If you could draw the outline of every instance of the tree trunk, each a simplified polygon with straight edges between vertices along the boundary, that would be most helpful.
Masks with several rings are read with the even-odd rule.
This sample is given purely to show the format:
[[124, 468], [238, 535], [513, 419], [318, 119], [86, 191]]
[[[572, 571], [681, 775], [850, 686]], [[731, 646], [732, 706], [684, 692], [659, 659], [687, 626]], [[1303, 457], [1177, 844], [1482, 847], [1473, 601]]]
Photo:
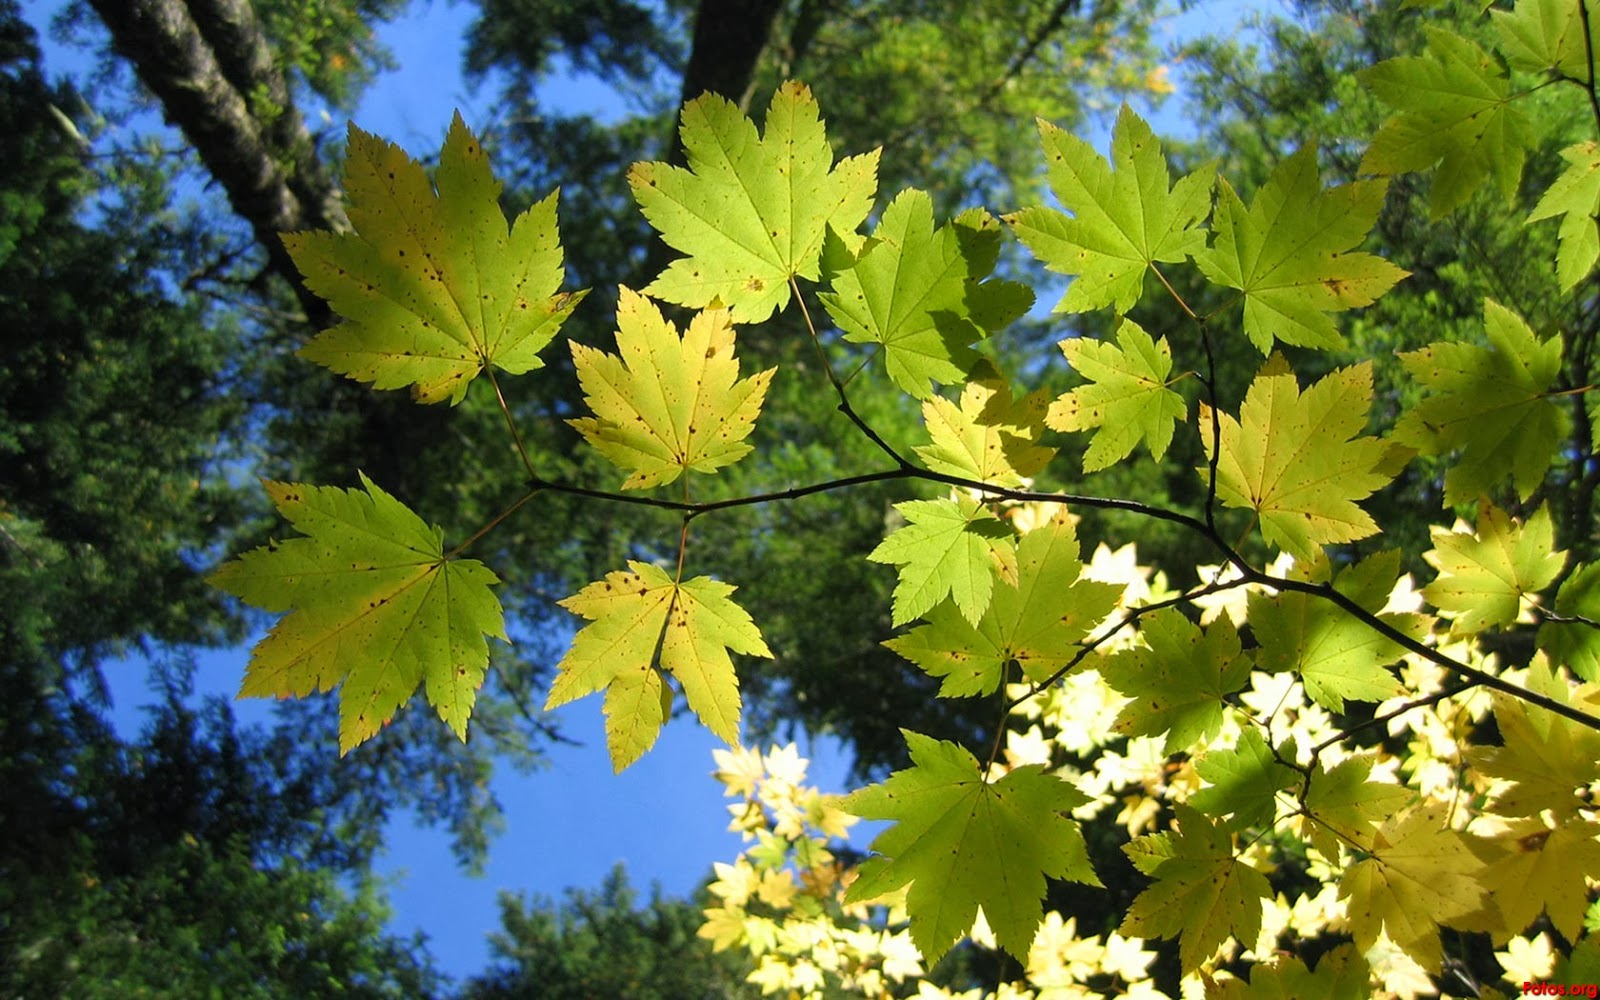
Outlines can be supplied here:
[[[334, 320], [324, 302], [304, 288], [279, 236], [281, 232], [345, 225], [338, 189], [315, 158], [313, 145], [248, 0], [88, 0], [110, 32], [115, 50], [130, 62], [143, 84], [160, 100], [168, 120], [183, 132], [214, 179], [223, 187], [235, 212], [248, 222], [275, 272], [291, 283], [311, 325], [322, 328]], [[257, 93], [275, 106], [272, 125], [264, 125], [246, 96]]]

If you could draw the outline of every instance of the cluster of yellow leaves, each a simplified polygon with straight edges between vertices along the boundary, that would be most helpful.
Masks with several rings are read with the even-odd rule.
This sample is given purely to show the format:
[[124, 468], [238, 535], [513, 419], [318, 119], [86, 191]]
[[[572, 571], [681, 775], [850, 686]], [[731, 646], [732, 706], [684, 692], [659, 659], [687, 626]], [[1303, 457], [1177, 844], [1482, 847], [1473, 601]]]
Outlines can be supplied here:
[[[1145, 973], [1153, 956], [1139, 936], [1178, 936], [1184, 949], [1183, 997], [1296, 996], [1316, 983], [1341, 983], [1348, 994], [1411, 998], [1434, 993], [1442, 926], [1489, 932], [1508, 982], [1543, 978], [1557, 968], [1557, 947], [1537, 923], [1544, 917], [1570, 943], [1582, 937], [1593, 872], [1600, 871], [1600, 814], [1589, 806], [1600, 787], [1600, 735], [1511, 698], [1473, 690], [1445, 695], [1446, 674], [1428, 659], [1406, 653], [1397, 669], [1407, 692], [1377, 706], [1380, 717], [1422, 695], [1438, 700], [1386, 719], [1387, 731], [1404, 752], [1356, 751], [1338, 740], [1340, 726], [1295, 672], [1251, 669], [1212, 724], [1191, 728], [1181, 746], [1167, 746], [1167, 733], [1131, 735], [1126, 720], [1150, 709], [1108, 682], [1104, 671], [1120, 657], [1144, 655], [1150, 638], [1130, 628], [1112, 637], [1061, 683], [1021, 702], [988, 781], [1024, 767], [1069, 781], [1086, 799], [1070, 812], [1079, 821], [1112, 818], [1135, 838], [1129, 856], [1156, 881], [1116, 933], [1084, 936], [1064, 914], [1047, 913], [1028, 950], [1023, 978], [990, 995], [998, 999], [1160, 995]], [[826, 844], [846, 831], [834, 801], [803, 786], [804, 765], [790, 749], [718, 752], [719, 775], [735, 798], [734, 825], [753, 845], [730, 865], [719, 865], [704, 936], [755, 955], [763, 988], [809, 998], [837, 986], [881, 997], [892, 983], [917, 984], [917, 998], [967, 997], [920, 979], [919, 955], [905, 929], [904, 889], [870, 909], [842, 902], [856, 872], [839, 869]], [[1114, 552], [1102, 545], [1082, 569], [1082, 578], [1116, 585], [1125, 610], [1171, 596], [1129, 546]], [[1600, 686], [1572, 684], [1538, 658], [1530, 669], [1511, 671], [1442, 632], [1446, 653], [1571, 705], [1600, 706]], [[1398, 623], [1426, 608], [1422, 591], [1379, 566], [1353, 571], [1352, 594], [1369, 581], [1383, 581], [1374, 608]], [[1195, 636], [1230, 633], [1270, 591], [1241, 585], [1209, 596]], [[1285, 954], [1286, 942], [1351, 939], [1312, 970]], [[1318, 886], [1288, 895], [1270, 883], [1275, 870], [1296, 858]], [[1005, 513], [1025, 532], [1061, 521], [1042, 505], [1018, 505]], [[1473, 749], [1468, 738], [1493, 709], [1505, 745]], [[1295, 579], [1327, 579], [1325, 564], [1299, 568], [1286, 556], [1272, 570]], [[977, 947], [997, 947], [981, 909], [968, 940]], [[1236, 960], [1251, 963], [1248, 983], [1223, 970]], [[1225, 580], [1224, 567], [1201, 570]]]

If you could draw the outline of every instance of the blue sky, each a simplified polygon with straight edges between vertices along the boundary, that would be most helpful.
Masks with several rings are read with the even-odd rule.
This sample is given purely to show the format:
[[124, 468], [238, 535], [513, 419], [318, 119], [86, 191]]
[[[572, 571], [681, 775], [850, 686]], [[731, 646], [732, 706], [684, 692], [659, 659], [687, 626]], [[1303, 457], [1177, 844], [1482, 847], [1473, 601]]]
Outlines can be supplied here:
[[[466, 877], [452, 863], [445, 832], [421, 829], [405, 818], [391, 825], [381, 870], [392, 877], [393, 927], [402, 933], [422, 929], [442, 970], [459, 977], [482, 969], [488, 959], [486, 935], [497, 928], [496, 894], [506, 889], [557, 897], [568, 887], [595, 887], [616, 862], [625, 862], [636, 885], [658, 883], [667, 894], [685, 895], [699, 883], [715, 860], [729, 860], [739, 849], [739, 838], [727, 832], [722, 787], [711, 778], [711, 750], [720, 743], [689, 719], [670, 724], [655, 749], [622, 776], [613, 775], [604, 748], [599, 698], [588, 698], [558, 713], [564, 731], [589, 745], [553, 748], [547, 769], [525, 777], [504, 769], [492, 786], [506, 809], [507, 830], [493, 845], [485, 876]], [[383, 30], [383, 41], [393, 52], [399, 69], [380, 78], [354, 113], [355, 122], [423, 156], [436, 151], [455, 108], [471, 123], [485, 119], [482, 110], [495, 98], [491, 87], [474, 94], [460, 77], [461, 39], [473, 7], [436, 0], [420, 0], [407, 17]], [[118, 724], [127, 732], [142, 724], [140, 705], [149, 700], [137, 663], [108, 669]], [[246, 649], [203, 654], [200, 659], [199, 694], [232, 694], [243, 673]], [[564, 78], [540, 95], [553, 105], [602, 113], [617, 106], [604, 87], [591, 80]], [[827, 790], [843, 791], [844, 758], [836, 744], [825, 742], [801, 751], [813, 759], [812, 780]], [[1242, 4], [1228, 0], [1189, 13], [1178, 32], [1184, 35], [1237, 22]], [[62, 74], [86, 66], [86, 56], [48, 45], [48, 71]], [[41, 30], [62, 0], [25, 0], [24, 11]], [[1174, 99], [1156, 120], [1158, 129], [1181, 130], [1184, 118]], [[241, 721], [270, 720], [270, 705], [246, 702], [238, 706]], [[329, 767], [339, 766], [334, 747], [328, 747]]]

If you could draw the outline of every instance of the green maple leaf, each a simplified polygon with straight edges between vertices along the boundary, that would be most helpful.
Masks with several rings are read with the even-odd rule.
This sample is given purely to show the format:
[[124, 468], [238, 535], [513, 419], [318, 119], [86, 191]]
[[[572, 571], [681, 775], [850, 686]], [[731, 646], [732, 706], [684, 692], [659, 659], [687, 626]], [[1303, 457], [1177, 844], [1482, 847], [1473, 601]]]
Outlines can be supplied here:
[[660, 567], [632, 560], [627, 571], [614, 571], [559, 604], [592, 622], [579, 631], [570, 649], [560, 662], [545, 705], [546, 711], [604, 688], [609, 748], [615, 769], [620, 772], [651, 747], [669, 711], [671, 696], [660, 671], [668, 671], [679, 681], [689, 707], [715, 735], [737, 746], [741, 701], [730, 651], [768, 658], [772, 655], [747, 613], [729, 598], [736, 588], [704, 576], [678, 583]]
[[[1295, 672], [1302, 678], [1308, 696], [1334, 712], [1343, 712], [1345, 699], [1375, 703], [1399, 694], [1404, 690], [1397, 677], [1385, 667], [1403, 657], [1405, 649], [1329, 601], [1300, 591], [1286, 591], [1270, 597], [1260, 592], [1249, 596], [1249, 620], [1261, 648], [1256, 657], [1259, 668], [1272, 672]], [[1374, 555], [1340, 571], [1332, 586], [1368, 611], [1376, 614], [1385, 604], [1400, 574], [1400, 553], [1391, 551]], [[1377, 614], [1378, 618], [1419, 642], [1429, 629], [1428, 617], [1409, 613]], [[1300, 573], [1301, 578], [1315, 583], [1327, 579], [1327, 564], [1324, 558], [1317, 560], [1315, 573]]]
[[775, 368], [741, 380], [734, 350], [735, 333], [727, 310], [709, 310], [697, 314], [681, 337], [650, 300], [623, 287], [618, 308], [617, 356], [571, 342], [575, 366], [594, 417], [567, 421], [615, 464], [632, 471], [622, 488], [637, 489], [673, 482], [686, 470], [710, 473], [735, 462], [753, 450], [745, 441], [753, 428]]
[[1046, 401], [1043, 392], [1034, 392], [1014, 402], [1008, 381], [986, 361], [980, 363], [962, 392], [959, 405], [938, 395], [923, 403], [923, 417], [933, 444], [915, 448], [929, 469], [1000, 486], [1017, 487], [1042, 469], [1056, 452], [1036, 443], [1043, 430]]
[[1600, 143], [1590, 140], [1570, 146], [1561, 153], [1569, 165], [1546, 192], [1528, 217], [1529, 223], [1558, 216], [1563, 217], [1558, 232], [1560, 241], [1557, 259], [1557, 274], [1563, 291], [1569, 290], [1590, 273], [1600, 252], [1600, 235], [1595, 218], [1600, 209]]
[[1304, 809], [1312, 819], [1307, 825], [1309, 841], [1328, 859], [1338, 859], [1342, 841], [1370, 845], [1379, 824], [1405, 807], [1414, 797], [1410, 790], [1394, 783], [1369, 780], [1374, 760], [1371, 756], [1354, 756], [1346, 759], [1331, 769], [1325, 770], [1320, 763], [1316, 764], [1307, 783], [1303, 798]]
[[[1300, 782], [1298, 773], [1280, 761], [1255, 727], [1248, 726], [1242, 730], [1237, 745], [1233, 749], [1211, 751], [1195, 759], [1194, 764], [1197, 774], [1209, 784], [1188, 797], [1188, 804], [1214, 818], [1232, 815], [1234, 828], [1240, 830], [1252, 827], [1269, 827], [1275, 818], [1278, 792], [1298, 787]], [[1279, 750], [1284, 759], [1294, 761], [1293, 741]]]
[[896, 627], [924, 614], [949, 595], [963, 616], [974, 625], [981, 618], [990, 601], [997, 571], [1006, 581], [1017, 581], [1017, 565], [1012, 529], [975, 500], [964, 496], [951, 500], [902, 502], [895, 507], [910, 522], [893, 532], [868, 555], [869, 560], [899, 566], [899, 581], [894, 592], [892, 622]]
[[1123, 587], [1082, 579], [1078, 541], [1069, 516], [1064, 511], [1023, 536], [1017, 548], [1017, 584], [1002, 581], [995, 589], [986, 612], [974, 626], [949, 601], [938, 604], [929, 615], [929, 622], [883, 644], [941, 680], [940, 697], [961, 697], [991, 693], [1003, 682], [1007, 664], [1016, 663], [1035, 683], [1044, 680], [1069, 663], [1079, 651], [1078, 642], [1113, 610]]
[[1546, 622], [1539, 627], [1538, 645], [1554, 663], [1566, 666], [1578, 676], [1589, 681], [1600, 680], [1600, 626], [1588, 623], [1600, 621], [1600, 563], [1579, 566], [1562, 584], [1556, 597], [1555, 610], [1558, 615], [1588, 621], [1560, 622]]
[[[1393, 478], [1379, 469], [1388, 451], [1382, 440], [1356, 436], [1366, 423], [1371, 394], [1371, 364], [1366, 362], [1334, 372], [1300, 394], [1293, 373], [1274, 374], [1271, 364], [1252, 381], [1238, 419], [1219, 413], [1221, 451], [1217, 464], [1217, 495], [1226, 506], [1254, 509], [1258, 514], [1264, 539], [1303, 560], [1313, 560], [1322, 544], [1354, 541], [1375, 534], [1378, 526], [1357, 503]], [[1210, 410], [1202, 405], [1198, 426], [1209, 426]], [[1209, 457], [1212, 445], [1212, 435], [1201, 435]]]
[[843, 810], [866, 819], [893, 821], [870, 845], [876, 856], [863, 862], [845, 897], [846, 904], [871, 900], [910, 885], [906, 900], [912, 940], [929, 964], [940, 958], [957, 938], [971, 930], [980, 906], [1000, 945], [1013, 955], [1025, 958], [1042, 917], [1041, 902], [1049, 876], [1099, 886], [1080, 830], [1068, 813], [1089, 800], [1072, 785], [1035, 764], [1014, 769], [995, 782], [986, 781], [974, 756], [955, 744], [904, 731], [913, 765], [883, 782], [851, 793], [841, 803]]
[[1439, 163], [1431, 191], [1431, 211], [1436, 219], [1459, 207], [1491, 176], [1508, 200], [1516, 191], [1531, 133], [1525, 118], [1511, 103], [1510, 84], [1498, 61], [1473, 42], [1446, 30], [1427, 28], [1427, 54], [1390, 59], [1360, 72], [1359, 77], [1379, 99], [1397, 111], [1374, 136], [1359, 169], [1361, 173], [1388, 174], [1425, 170]]
[[1025, 313], [1033, 301], [1032, 291], [1014, 281], [985, 280], [996, 262], [994, 220], [985, 213], [967, 213], [950, 224], [935, 229], [932, 201], [926, 192], [908, 188], [895, 197], [886, 209], [873, 235], [856, 259], [833, 276], [832, 291], [819, 297], [849, 341], [882, 345], [889, 377], [909, 394], [926, 400], [934, 395], [930, 383], [961, 383], [980, 358], [970, 345]]
[[1209, 281], [1242, 292], [1245, 332], [1263, 355], [1270, 353], [1274, 339], [1299, 346], [1334, 350], [1344, 343], [1328, 313], [1368, 306], [1408, 273], [1376, 255], [1352, 250], [1366, 238], [1383, 204], [1386, 181], [1359, 181], [1326, 190], [1322, 189], [1314, 147], [1306, 147], [1280, 164], [1254, 196], [1248, 209], [1226, 180], [1221, 181], [1213, 224], [1217, 235], [1213, 246], [1194, 257]]
[[1482, 864], [1469, 848], [1463, 836], [1447, 826], [1445, 811], [1442, 807], [1420, 807], [1386, 820], [1374, 835], [1370, 856], [1348, 868], [1339, 883], [1339, 897], [1347, 900], [1347, 921], [1358, 948], [1364, 951], [1372, 947], [1381, 932], [1427, 970], [1438, 973], [1442, 957], [1438, 932], [1440, 924], [1468, 916], [1482, 906], [1484, 891], [1480, 879]]
[[1502, 930], [1505, 935], [1523, 934], [1542, 912], [1548, 913], [1552, 925], [1569, 941], [1576, 941], [1582, 929], [1584, 913], [1589, 903], [1587, 881], [1573, 875], [1600, 871], [1600, 824], [1578, 816], [1569, 816], [1552, 828], [1537, 816], [1511, 822], [1491, 842], [1498, 850], [1483, 872], [1482, 880], [1503, 920]]
[[257, 548], [218, 568], [208, 579], [215, 586], [265, 611], [289, 612], [252, 651], [240, 697], [301, 697], [340, 685], [340, 755], [375, 735], [421, 684], [441, 717], [462, 740], [489, 659], [485, 635], [506, 640], [501, 608], [491, 589], [497, 577], [479, 562], [445, 557], [441, 533], [362, 475], [364, 491], [271, 482], [263, 484], [277, 509], [303, 536]]
[[1513, 67], [1534, 72], [1543, 72], [1554, 69], [1575, 80], [1587, 82], [1590, 75], [1588, 53], [1578, 4], [1565, 0], [1519, 0], [1512, 11], [1492, 10], [1490, 14], [1500, 39], [1499, 51]]
[[1248, 980], [1230, 979], [1216, 984], [1217, 988], [1206, 990], [1207, 1000], [1368, 1000], [1372, 996], [1371, 971], [1366, 959], [1347, 942], [1324, 955], [1311, 970], [1296, 956], [1284, 954], [1276, 955], [1271, 963], [1257, 962], [1250, 967]]
[[673, 261], [644, 291], [672, 303], [700, 309], [717, 303], [732, 310], [737, 323], [758, 323], [789, 303], [791, 278], [817, 280], [824, 237], [830, 227], [841, 235], [854, 233], [870, 209], [875, 190], [878, 152], [848, 158], [836, 164], [810, 88], [791, 81], [777, 88], [767, 112], [764, 135], [727, 99], [709, 92], [683, 106], [681, 134], [689, 169], [658, 162], [635, 163], [627, 178], [645, 216], [667, 245], [690, 256]]
[[1215, 174], [1215, 163], [1206, 164], [1169, 187], [1169, 172], [1160, 147], [1149, 126], [1124, 105], [1114, 127], [1110, 162], [1098, 155], [1088, 143], [1042, 120], [1039, 124], [1052, 189], [1068, 215], [1049, 207], [1026, 208], [1007, 217], [1017, 235], [1050, 270], [1076, 277], [1055, 312], [1085, 312], [1111, 305], [1120, 313], [1131, 309], [1141, 295], [1145, 270], [1157, 262], [1180, 262], [1204, 249], [1205, 231], [1200, 224], [1209, 210], [1209, 195]]
[[1128, 456], [1142, 439], [1154, 457], [1160, 459], [1171, 442], [1175, 421], [1186, 419], [1186, 405], [1182, 397], [1168, 387], [1172, 361], [1166, 337], [1155, 341], [1133, 321], [1124, 319], [1117, 330], [1117, 345], [1080, 337], [1061, 340], [1059, 345], [1072, 367], [1091, 383], [1059, 396], [1050, 406], [1045, 419], [1049, 427], [1063, 432], [1097, 430], [1082, 460], [1085, 473], [1107, 468]]
[[[1498, 693], [1493, 695], [1494, 714], [1503, 740], [1503, 746], [1473, 748], [1466, 753], [1469, 761], [1486, 775], [1513, 782], [1494, 797], [1494, 811], [1507, 816], [1536, 816], [1548, 809], [1557, 820], [1574, 815], [1584, 804], [1576, 792], [1600, 780], [1600, 732], [1510, 696]], [[1600, 689], [1591, 683], [1575, 689], [1537, 655], [1525, 681], [1528, 688], [1562, 703], [1594, 714], [1600, 711]]]
[[1175, 753], [1219, 734], [1225, 713], [1224, 698], [1246, 686], [1251, 669], [1251, 659], [1242, 653], [1240, 639], [1230, 619], [1222, 616], [1203, 631], [1174, 608], [1165, 608], [1142, 618], [1140, 628], [1141, 646], [1117, 651], [1100, 665], [1100, 674], [1113, 689], [1132, 700], [1122, 708], [1113, 728], [1119, 733], [1132, 736], [1166, 734], [1165, 753]]
[[1457, 634], [1474, 634], [1490, 627], [1511, 625], [1518, 618], [1523, 598], [1537, 593], [1552, 582], [1565, 564], [1566, 552], [1554, 550], [1553, 524], [1547, 509], [1542, 506], [1523, 524], [1518, 524], [1509, 514], [1484, 500], [1481, 505], [1476, 532], [1471, 534], [1435, 526], [1429, 527], [1434, 548], [1424, 554], [1424, 558], [1440, 575], [1421, 592], [1424, 598], [1438, 608]]
[[1566, 412], [1550, 398], [1550, 390], [1560, 372], [1562, 344], [1558, 336], [1541, 342], [1521, 317], [1490, 300], [1485, 300], [1485, 325], [1490, 345], [1488, 349], [1469, 344], [1442, 342], [1400, 356], [1408, 371], [1429, 393], [1395, 425], [1394, 439], [1433, 456], [1460, 451], [1445, 477], [1445, 504], [1466, 503], [1500, 483], [1509, 472], [1524, 501], [1540, 485], [1570, 426]]
[[1118, 931], [1127, 936], [1170, 938], [1181, 935], [1180, 962], [1185, 974], [1197, 969], [1230, 935], [1252, 944], [1260, 930], [1261, 900], [1271, 897], [1270, 883], [1262, 873], [1235, 855], [1232, 837], [1224, 824], [1214, 823], [1189, 805], [1175, 804], [1176, 829], [1139, 838], [1123, 848], [1137, 865], [1156, 880], [1135, 899]]
[[526, 210], [509, 229], [498, 203], [501, 185], [491, 174], [486, 153], [457, 113], [446, 138], [434, 184], [403, 150], [351, 126], [344, 179], [354, 233], [311, 232], [285, 234], [284, 243], [311, 290], [326, 300], [345, 320], [302, 347], [300, 356], [382, 390], [410, 386], [420, 402], [461, 401], [471, 380], [490, 363], [515, 375], [543, 366], [538, 354], [587, 292], [558, 293], [564, 274], [556, 220], [556, 194]]

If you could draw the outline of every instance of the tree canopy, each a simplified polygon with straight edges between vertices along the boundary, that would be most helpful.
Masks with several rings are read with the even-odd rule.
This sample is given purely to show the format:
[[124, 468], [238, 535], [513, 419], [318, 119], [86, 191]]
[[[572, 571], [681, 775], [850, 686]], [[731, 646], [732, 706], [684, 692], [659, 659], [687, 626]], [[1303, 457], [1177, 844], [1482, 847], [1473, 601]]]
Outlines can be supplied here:
[[[2, 965], [20, 989], [159, 990], [169, 960], [208, 989], [441, 991], [423, 953], [384, 934], [369, 872], [374, 821], [406, 807], [451, 828], [460, 861], [481, 864], [494, 823], [490, 769], [535, 761], [561, 738], [550, 710], [598, 694], [618, 771], [691, 715], [730, 745], [718, 764], [748, 850], [718, 869], [698, 918], [659, 898], [640, 911], [621, 876], [554, 909], [507, 901], [498, 963], [466, 995], [516, 995], [553, 976], [575, 989], [791, 993], [1070, 995], [1402, 995], [1596, 979], [1600, 700], [1595, 647], [1594, 266], [1600, 254], [1594, 49], [1586, 0], [1518, 0], [1498, 7], [1306, 5], [1249, 46], [1213, 40], [1189, 50], [1201, 135], [1174, 143], [1124, 105], [1105, 151], [1079, 138], [1088, 107], [1169, 90], [1143, 3], [761, 3], [480, 3], [465, 65], [501, 96], [487, 121], [441, 123], [438, 153], [420, 160], [357, 126], [324, 131], [306, 109], [345, 106], [385, 60], [372, 32], [400, 2], [90, 1], [67, 18], [107, 49], [97, 90], [47, 83], [16, 6], [3, 5], [4, 113], [17, 135], [0, 204], [0, 299], [28, 332], [5, 347], [0, 641], [18, 698], [4, 730], [7, 766], [55, 831], [45, 866], [4, 858], [18, 887]], [[267, 621], [240, 693], [289, 699], [271, 732], [241, 732], [217, 706], [196, 715], [174, 694], [142, 741], [119, 741], [96, 715], [102, 657], [127, 645], [224, 643]], [[858, 790], [839, 800], [809, 790], [794, 749], [749, 747], [800, 730], [841, 734], [855, 753]], [[565, 65], [596, 75], [623, 94], [626, 110], [605, 122], [540, 105], [538, 84]], [[95, 128], [154, 106], [178, 129], [180, 149], [143, 149]], [[857, 817], [881, 823], [865, 856], [837, 842]], [[175, 192], [198, 175], [221, 200], [185, 208]]]

